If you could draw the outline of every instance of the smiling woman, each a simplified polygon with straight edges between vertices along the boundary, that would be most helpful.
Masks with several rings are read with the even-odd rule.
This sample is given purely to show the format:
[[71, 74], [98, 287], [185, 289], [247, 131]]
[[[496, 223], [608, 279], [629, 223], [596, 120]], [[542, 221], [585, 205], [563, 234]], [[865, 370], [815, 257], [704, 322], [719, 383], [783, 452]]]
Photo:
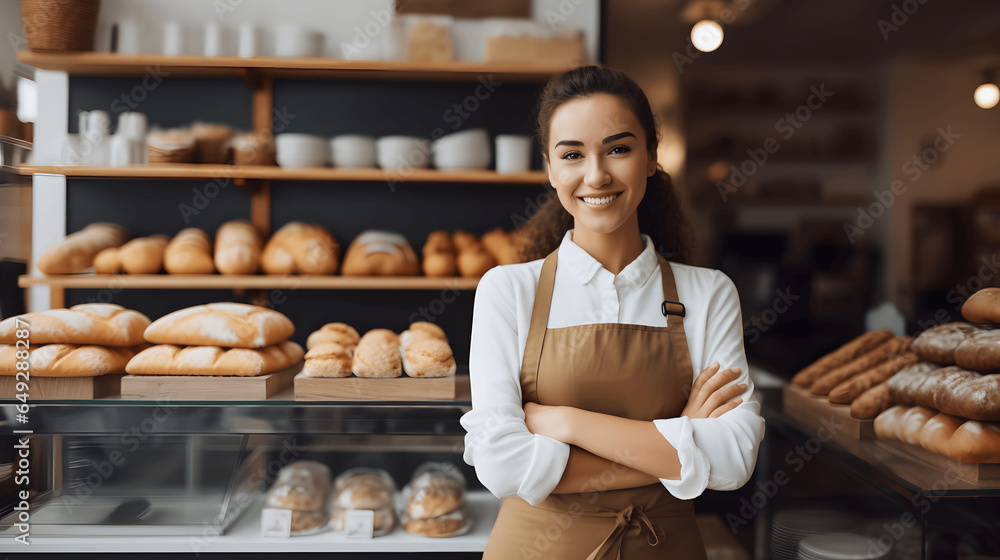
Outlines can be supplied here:
[[555, 194], [530, 220], [525, 233], [528, 262], [496, 267], [483, 276], [476, 293], [470, 360], [473, 407], [461, 420], [467, 430], [465, 458], [486, 488], [505, 499], [484, 555], [487, 560], [519, 557], [584, 558], [706, 558], [691, 500], [707, 489], [732, 490], [744, 485], [752, 473], [764, 428], [746, 366], [739, 299], [732, 281], [719, 271], [687, 265], [691, 242], [687, 224], [668, 176], [656, 164], [656, 127], [646, 96], [634, 81], [618, 71], [593, 66], [575, 69], [554, 78], [543, 91], [539, 106], [539, 133]]

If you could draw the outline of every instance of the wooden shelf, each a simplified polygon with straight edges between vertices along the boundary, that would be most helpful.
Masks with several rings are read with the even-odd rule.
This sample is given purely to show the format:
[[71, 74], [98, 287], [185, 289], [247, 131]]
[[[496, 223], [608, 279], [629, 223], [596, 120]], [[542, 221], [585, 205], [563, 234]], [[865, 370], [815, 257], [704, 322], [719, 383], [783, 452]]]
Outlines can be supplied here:
[[872, 202], [871, 197], [859, 196], [845, 196], [814, 198], [784, 199], [775, 198], [771, 199], [765, 198], [734, 197], [724, 203], [721, 199], [714, 199], [710, 202], [703, 200], [695, 200], [691, 203], [694, 207], [722, 210], [729, 207], [748, 208], [782, 208], [805, 207], [829, 207], [844, 208], [865, 207]]
[[548, 175], [542, 171], [513, 174], [501, 174], [491, 170], [444, 171], [433, 169], [415, 169], [402, 172], [393, 172], [372, 168], [334, 168], [324, 167], [293, 169], [284, 169], [278, 166], [247, 166], [204, 164], [156, 164], [118, 167], [62, 166], [46, 166], [26, 165], [20, 167], [20, 173], [29, 175], [37, 173], [64, 175], [71, 178], [149, 179], [245, 179], [303, 181], [355, 181], [403, 183], [408, 182], [432, 182], [541, 185], [548, 183]]
[[126, 54], [91, 52], [69, 53], [39, 53], [22, 50], [17, 55], [18, 61], [44, 70], [62, 71], [72, 75], [127, 76], [142, 76], [154, 71], [167, 72], [172, 76], [223, 76], [244, 77], [253, 74], [275, 77], [299, 77], [402, 80], [476, 81], [490, 79], [494, 81], [545, 82], [552, 76], [569, 68], [563, 65], [459, 62], [427, 63], [404, 61], [353, 61], [330, 58], [237, 57], [233, 56], [208, 57], [199, 55], [169, 56], [154, 54]]
[[20, 276], [18, 282], [20, 288], [45, 285], [68, 289], [221, 289], [357, 290], [475, 290], [478, 284], [479, 278], [387, 277], [316, 276], [280, 275], [132, 275], [79, 274], [75, 275]]

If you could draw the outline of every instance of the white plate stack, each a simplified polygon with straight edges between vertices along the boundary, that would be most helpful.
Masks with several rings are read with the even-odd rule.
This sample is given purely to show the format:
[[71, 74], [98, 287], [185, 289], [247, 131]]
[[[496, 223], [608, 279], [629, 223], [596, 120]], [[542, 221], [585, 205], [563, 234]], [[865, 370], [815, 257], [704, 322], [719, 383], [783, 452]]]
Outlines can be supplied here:
[[890, 558], [892, 552], [891, 547], [887, 550], [880, 547], [873, 538], [865, 535], [846, 533], [832, 533], [828, 534], [808, 536], [801, 540], [798, 547], [798, 560], [884, 560]]
[[772, 521], [772, 532], [771, 547], [772, 557], [777, 560], [797, 560], [799, 552], [799, 542], [804, 538], [815, 535], [821, 535], [848, 530], [857, 524], [857, 519], [840, 511], [832, 509], [789, 509], [777, 512]]
[[328, 165], [330, 160], [330, 145], [327, 139], [319, 136], [296, 133], [277, 134], [276, 139], [277, 152], [276, 157], [278, 165], [284, 168], [294, 168], [323, 167]]

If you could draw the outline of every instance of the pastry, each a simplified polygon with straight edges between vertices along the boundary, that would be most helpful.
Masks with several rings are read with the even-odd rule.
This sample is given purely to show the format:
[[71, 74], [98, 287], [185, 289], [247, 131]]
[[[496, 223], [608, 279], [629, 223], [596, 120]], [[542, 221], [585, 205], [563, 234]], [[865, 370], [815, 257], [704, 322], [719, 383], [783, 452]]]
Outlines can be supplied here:
[[913, 351], [906, 351], [861, 374], [855, 376], [837, 385], [829, 394], [829, 402], [837, 404], [849, 404], [869, 388], [886, 381], [899, 371], [916, 363], [920, 360]]
[[941, 368], [926, 362], [921, 362], [899, 372], [887, 382], [893, 403], [901, 405], [919, 405], [964, 418], [988, 421], [1000, 421], [1000, 375], [984, 375], [955, 366], [950, 366]]
[[980, 372], [993, 372], [1000, 371], [1000, 329], [992, 329], [973, 334], [959, 344], [954, 353], [955, 363], [960, 367]]
[[345, 509], [366, 509], [374, 510], [392, 507], [394, 488], [387, 484], [383, 476], [373, 473], [359, 473], [342, 480], [339, 476], [336, 485], [337, 490], [334, 500], [334, 507]]
[[403, 350], [401, 346], [401, 360], [404, 372], [411, 377], [444, 377], [454, 375], [456, 371], [456, 364], [451, 347], [445, 341], [435, 338], [427, 338], [413, 343]]
[[196, 139], [189, 129], [182, 128], [162, 130], [151, 130], [147, 136], [148, 154], [148, 160], [150, 164], [163, 163], [190, 163], [194, 162]]
[[[392, 530], [395, 520], [393, 512], [391, 508], [385, 508], [374, 510], [374, 527], [373, 536], [380, 536], [388, 533]], [[345, 530], [346, 516], [349, 509], [335, 509], [330, 516], [330, 527], [332, 531], [341, 532]], [[364, 508], [354, 508], [358, 510]]]
[[411, 324], [407, 330], [400, 334], [400, 343], [404, 350], [406, 348], [415, 341], [430, 338], [435, 338], [447, 342], [447, 338], [445, 332], [436, 324], [422, 321], [418, 321]]
[[444, 277], [455, 276], [457, 271], [456, 254], [449, 234], [445, 231], [440, 230], [430, 233], [422, 249], [422, 268], [425, 275], [431, 277]]
[[891, 406], [891, 397], [887, 382], [883, 382], [868, 389], [852, 401], [850, 407], [850, 414], [852, 418], [859, 419], [872, 419]]
[[829, 371], [814, 381], [810, 388], [811, 393], [818, 395], [828, 395], [831, 390], [841, 383], [882, 363], [898, 355], [906, 350], [914, 339], [910, 336], [892, 338], [866, 353], [839, 367]]
[[168, 344], [158, 344], [140, 352], [127, 363], [125, 370], [130, 374], [169, 375], [234, 376], [255, 376], [275, 372], [294, 365], [302, 359], [304, 351], [296, 342], [286, 341], [275, 345], [259, 349], [237, 348], [224, 348], [216, 346], [192, 346], [184, 347]]
[[893, 331], [886, 329], [880, 329], [862, 334], [839, 348], [825, 355], [809, 366], [799, 372], [792, 378], [792, 382], [800, 386], [809, 387], [817, 379], [827, 372], [851, 361], [881, 344], [893, 337]]
[[294, 332], [294, 324], [282, 313], [267, 308], [239, 303], [211, 303], [182, 309], [163, 316], [145, 328], [144, 337], [149, 342], [159, 344], [221, 346], [244, 348], [263, 348], [288, 339]]
[[942, 324], [928, 329], [915, 338], [912, 348], [922, 360], [944, 365], [955, 365], [955, 351], [958, 346], [973, 335], [986, 330], [984, 327], [962, 322], [951, 322]]
[[367, 332], [360, 340], [354, 354], [353, 365], [353, 372], [357, 377], [376, 378], [385, 378], [398, 377], [402, 375], [399, 338], [395, 333], [386, 329], [374, 329]]
[[991, 323], [995, 324], [1000, 323], [1000, 288], [994, 287], [990, 287], [981, 289], [970, 296], [963, 305], [961, 309], [961, 313], [966, 320], [975, 323]]
[[[132, 347], [107, 347], [91, 345], [67, 344], [54, 343], [34, 346], [31, 350], [28, 359], [30, 375], [34, 377], [89, 377], [115, 373], [124, 373], [128, 361], [147, 346], [143, 345]], [[20, 361], [18, 353], [25, 351], [15, 345], [1, 344], [0, 349], [0, 375], [14, 376], [21, 371], [16, 368], [16, 363]]]
[[277, 476], [277, 480], [281, 481], [299, 478], [311, 479], [308, 481], [320, 489], [329, 489], [331, 482], [331, 473], [329, 467], [322, 463], [316, 461], [306, 460], [299, 460], [282, 467]]
[[268, 491], [266, 501], [269, 506], [300, 511], [319, 511], [326, 507], [326, 495], [321, 488], [316, 487], [309, 479], [301, 478], [289, 478], [284, 480], [276, 480], [272, 488]]
[[122, 271], [122, 265], [120, 255], [120, 247], [109, 247], [102, 250], [94, 257], [93, 266], [97, 274], [120, 274]]
[[168, 240], [164, 235], [154, 235], [153, 236], [138, 238], [128, 241], [119, 248], [118, 255], [124, 272], [131, 274], [157, 274], [162, 270], [164, 253]]
[[127, 241], [130, 236], [126, 230], [119, 225], [107, 223], [94, 223], [77, 232], [69, 235], [63, 240], [48, 248], [39, 259], [37, 263], [38, 270], [46, 274], [69, 274], [82, 272], [93, 265], [94, 258], [101, 250], [111, 247], [118, 247]]
[[419, 519], [410, 518], [405, 523], [404, 528], [406, 532], [413, 534], [430, 537], [446, 537], [453, 536], [461, 531], [464, 527], [466, 523], [466, 519], [464, 511], [459, 509], [444, 515], [435, 518]]
[[481, 242], [486, 250], [498, 264], [503, 265], [515, 264], [520, 262], [517, 249], [511, 235], [505, 232], [500, 226], [486, 233], [481, 238]]
[[203, 230], [196, 228], [186, 228], [177, 233], [167, 245], [164, 251], [164, 269], [171, 274], [213, 274], [215, 270], [211, 242], [208, 235]]
[[270, 274], [330, 275], [336, 272], [339, 264], [340, 248], [333, 236], [324, 227], [298, 222], [289, 222], [274, 232], [264, 248], [261, 259], [261, 265], [264, 272]]
[[311, 349], [318, 344], [325, 342], [335, 342], [345, 347], [356, 347], [360, 339], [359, 333], [352, 327], [344, 323], [336, 322], [325, 324], [319, 329], [310, 334], [307, 340], [307, 348]]
[[191, 127], [191, 132], [195, 140], [195, 159], [197, 163], [208, 164], [225, 164], [229, 162], [229, 155], [230, 141], [235, 132], [229, 127], [224, 125], [196, 122]]
[[30, 325], [30, 341], [32, 345], [59, 343], [106, 346], [135, 346], [143, 343], [143, 332], [150, 324], [150, 319], [141, 313], [114, 304], [102, 303], [79, 304], [68, 309], [55, 309], [30, 313], [6, 319], [0, 323], [0, 344], [15, 344], [18, 339], [16, 335], [18, 318]]
[[234, 137], [231, 142], [234, 163], [241, 166], [256, 165], [263, 165], [272, 166], [276, 164], [276, 147], [272, 136], [268, 134], [244, 134]]
[[335, 342], [323, 342], [312, 347], [305, 355], [305, 364], [302, 371], [303, 375], [309, 377], [348, 377], [352, 375], [353, 352], [354, 347], [347, 347]]
[[410, 276], [419, 274], [420, 266], [417, 257], [406, 238], [396, 233], [377, 230], [367, 230], [359, 235], [349, 246], [344, 259], [342, 273], [346, 276]]
[[404, 494], [409, 496], [406, 502], [406, 514], [409, 519], [424, 519], [438, 517], [454, 511], [463, 505], [464, 477], [452, 466], [447, 470], [438, 470], [434, 463], [429, 463], [418, 469]]
[[216, 235], [215, 256], [215, 265], [221, 274], [254, 274], [258, 272], [260, 265], [262, 242], [256, 231], [249, 222], [242, 220], [234, 220], [225, 223], [219, 229]]

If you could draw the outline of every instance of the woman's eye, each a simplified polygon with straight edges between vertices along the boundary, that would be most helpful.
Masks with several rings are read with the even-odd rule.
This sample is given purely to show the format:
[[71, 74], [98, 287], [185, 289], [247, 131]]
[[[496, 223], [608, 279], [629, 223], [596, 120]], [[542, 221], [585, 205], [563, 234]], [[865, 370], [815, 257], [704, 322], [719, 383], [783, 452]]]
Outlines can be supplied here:
[[631, 151], [629, 147], [625, 146], [616, 146], [608, 153], [617, 155], [618, 154], [622, 154], [627, 153]]
[[583, 155], [576, 151], [571, 151], [573, 152], [568, 152], [561, 157], [561, 159], [569, 160], [578, 159]]

